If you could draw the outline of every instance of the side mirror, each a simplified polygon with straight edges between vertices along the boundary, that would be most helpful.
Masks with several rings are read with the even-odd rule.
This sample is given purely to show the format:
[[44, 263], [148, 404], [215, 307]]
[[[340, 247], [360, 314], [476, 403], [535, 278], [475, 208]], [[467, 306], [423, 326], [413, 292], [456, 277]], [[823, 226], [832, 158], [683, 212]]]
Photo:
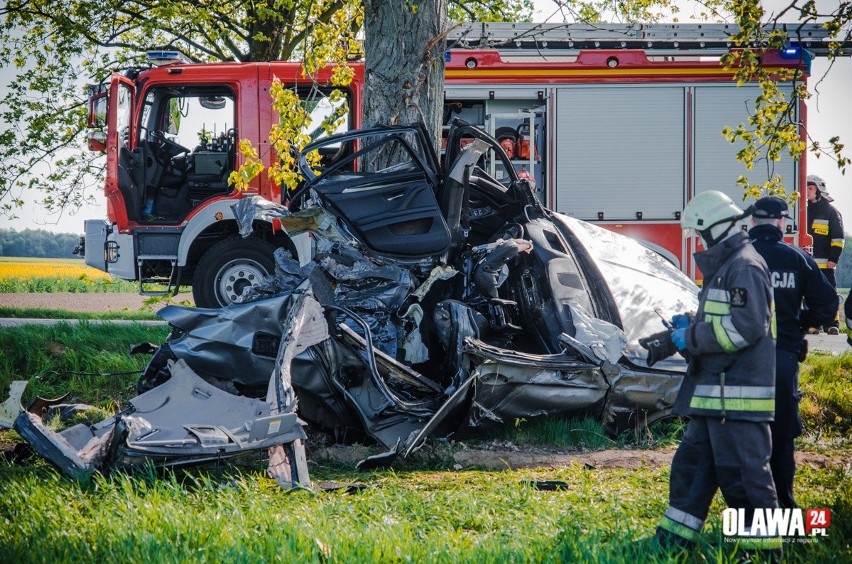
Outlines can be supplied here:
[[89, 151], [101, 152], [105, 152], [106, 148], [106, 132], [102, 129], [89, 129], [87, 136], [87, 143]]
[[88, 135], [88, 150], [102, 152], [106, 150], [106, 134], [105, 130], [107, 123], [108, 99], [108, 92], [104, 91], [93, 95], [89, 98]]

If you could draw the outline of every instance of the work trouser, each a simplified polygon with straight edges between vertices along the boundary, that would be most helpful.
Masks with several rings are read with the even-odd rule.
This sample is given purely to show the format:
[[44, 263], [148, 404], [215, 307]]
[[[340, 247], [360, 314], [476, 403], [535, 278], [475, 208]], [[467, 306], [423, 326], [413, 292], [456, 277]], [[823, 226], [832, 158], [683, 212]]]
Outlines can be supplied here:
[[[837, 286], [835, 272], [836, 272], [834, 268], [820, 268], [820, 272], [824, 275], [831, 285], [836, 289]], [[833, 322], [825, 325], [823, 328], [827, 330], [830, 327], [839, 327], [839, 314], [835, 313], [835, 318]], [[838, 294], [838, 306], [840, 302], [840, 298]]]
[[[657, 530], [658, 538], [665, 541], [673, 535], [680, 544], [688, 544], [697, 540], [706, 518], [715, 492], [720, 488], [729, 507], [746, 509], [745, 522], [751, 523], [753, 510], [757, 508], [777, 508], [777, 498], [770, 469], [771, 441], [769, 423], [701, 417], [693, 417], [672, 461], [669, 492], [669, 506]], [[780, 548], [780, 537], [776, 546], [745, 540], [741, 543], [744, 548]]]
[[770, 465], [778, 498], [779, 506], [783, 508], [797, 508], [793, 494], [793, 484], [795, 472], [794, 439], [802, 434], [802, 425], [799, 410], [799, 403], [802, 395], [798, 388], [799, 366], [796, 354], [776, 348], [776, 374], [775, 419], [770, 425], [772, 440], [772, 450]]

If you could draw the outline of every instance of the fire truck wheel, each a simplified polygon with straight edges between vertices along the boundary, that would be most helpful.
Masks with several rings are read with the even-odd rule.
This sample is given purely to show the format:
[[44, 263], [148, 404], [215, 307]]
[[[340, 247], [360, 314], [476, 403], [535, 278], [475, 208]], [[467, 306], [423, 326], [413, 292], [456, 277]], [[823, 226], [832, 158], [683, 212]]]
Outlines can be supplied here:
[[208, 249], [198, 262], [193, 281], [193, 297], [197, 307], [216, 308], [229, 305], [248, 287], [257, 285], [268, 275], [274, 272], [274, 255], [275, 246], [263, 240], [252, 238], [233, 237], [215, 244]]

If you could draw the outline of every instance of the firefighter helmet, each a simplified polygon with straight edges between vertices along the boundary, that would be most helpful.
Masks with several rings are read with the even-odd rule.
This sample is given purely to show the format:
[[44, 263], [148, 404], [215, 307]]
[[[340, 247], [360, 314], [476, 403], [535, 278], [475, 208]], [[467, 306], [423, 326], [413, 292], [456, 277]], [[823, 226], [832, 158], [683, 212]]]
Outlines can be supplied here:
[[807, 175], [807, 184], [814, 184], [821, 196], [830, 202], [834, 200], [829, 194], [827, 190], [826, 183], [820, 176], [816, 175]]
[[681, 218], [681, 229], [695, 229], [709, 248], [726, 238], [735, 224], [752, 213], [752, 208], [744, 212], [726, 195], [720, 191], [710, 190], [698, 194], [692, 198], [683, 211]]

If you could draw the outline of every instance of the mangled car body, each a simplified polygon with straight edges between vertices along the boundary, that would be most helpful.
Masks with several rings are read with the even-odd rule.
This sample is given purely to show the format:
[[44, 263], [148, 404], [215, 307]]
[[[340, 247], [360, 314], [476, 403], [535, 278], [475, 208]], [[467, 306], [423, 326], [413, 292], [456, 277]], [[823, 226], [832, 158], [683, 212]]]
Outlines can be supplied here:
[[[387, 459], [413, 451], [428, 434], [481, 434], [498, 425], [541, 415], [585, 415], [597, 418], [613, 431], [668, 414], [685, 370], [686, 363], [676, 357], [649, 367], [637, 339], [660, 331], [660, 317], [696, 309], [698, 288], [683, 274], [656, 253], [627, 238], [542, 208], [529, 181], [520, 179], [496, 140], [475, 127], [459, 122], [450, 131], [442, 166], [422, 126], [379, 127], [327, 137], [306, 147], [299, 162], [305, 182], [291, 197], [289, 209], [247, 196], [234, 209], [247, 236], [254, 220], [274, 221], [292, 237], [309, 236], [312, 255], [299, 261], [281, 248], [276, 253], [276, 275], [242, 293], [241, 302], [222, 309], [166, 308], [158, 312], [174, 329], [140, 378], [138, 404], [190, 369], [204, 382], [247, 400], [293, 387], [299, 417], [345, 441], [375, 440], [390, 450]], [[313, 170], [306, 155], [316, 151], [322, 158], [322, 168]], [[294, 409], [291, 402], [277, 401], [276, 413]], [[188, 413], [182, 426], [195, 424]]]

